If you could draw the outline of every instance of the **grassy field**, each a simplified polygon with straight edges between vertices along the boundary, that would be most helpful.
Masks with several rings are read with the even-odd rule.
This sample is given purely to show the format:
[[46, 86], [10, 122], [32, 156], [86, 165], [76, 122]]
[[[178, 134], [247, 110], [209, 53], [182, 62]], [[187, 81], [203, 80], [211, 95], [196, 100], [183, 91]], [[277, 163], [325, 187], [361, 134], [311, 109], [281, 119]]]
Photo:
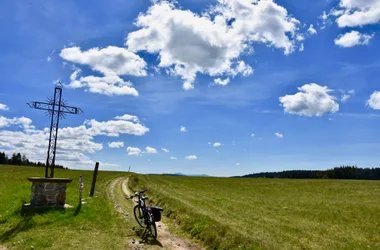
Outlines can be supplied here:
[[[92, 171], [56, 170], [56, 177], [70, 177], [74, 181], [68, 185], [66, 202], [74, 206], [72, 209], [48, 211], [46, 212], [23, 209], [21, 204], [30, 202], [31, 184], [25, 177], [38, 176], [44, 176], [44, 168], [5, 166], [0, 164], [0, 244], [11, 249], [128, 249], [128, 239], [133, 236], [132, 227], [132, 220], [125, 221], [116, 211], [110, 199], [109, 186], [111, 180], [118, 176], [122, 176], [127, 174], [118, 172], [99, 172], [96, 191], [93, 198], [88, 197], [92, 178]], [[81, 206], [80, 211], [78, 205], [78, 181], [80, 173], [85, 177], [84, 199], [89, 203]]]
[[204, 178], [200, 177], [183, 177], [149, 176], [139, 175], [130, 178], [130, 186], [135, 189], [145, 187], [150, 188], [148, 195], [157, 203], [165, 208], [165, 214], [177, 222], [182, 230], [201, 240], [211, 248], [226, 249], [371, 249], [380, 249], [380, 181], [320, 180], [255, 179]]

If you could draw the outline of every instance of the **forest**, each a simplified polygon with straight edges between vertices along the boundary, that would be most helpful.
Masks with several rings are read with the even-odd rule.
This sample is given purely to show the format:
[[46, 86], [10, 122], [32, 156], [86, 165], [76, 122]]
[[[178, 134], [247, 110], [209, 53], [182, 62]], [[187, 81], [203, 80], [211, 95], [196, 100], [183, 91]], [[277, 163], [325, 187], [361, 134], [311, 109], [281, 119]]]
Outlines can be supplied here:
[[324, 170], [295, 170], [276, 172], [269, 172], [255, 173], [242, 176], [240, 178], [284, 178], [307, 179], [349, 179], [372, 180], [380, 180], [380, 168], [360, 168], [356, 166], [340, 166], [332, 169]]
[[[29, 160], [25, 155], [25, 154], [18, 153], [14, 153], [9, 157], [6, 153], [2, 152], [0, 152], [0, 164], [7, 165], [13, 165], [26, 166], [30, 166], [45, 167], [46, 165], [45, 163], [39, 162], [34, 162]], [[55, 165], [55, 168], [69, 169], [61, 165]]]

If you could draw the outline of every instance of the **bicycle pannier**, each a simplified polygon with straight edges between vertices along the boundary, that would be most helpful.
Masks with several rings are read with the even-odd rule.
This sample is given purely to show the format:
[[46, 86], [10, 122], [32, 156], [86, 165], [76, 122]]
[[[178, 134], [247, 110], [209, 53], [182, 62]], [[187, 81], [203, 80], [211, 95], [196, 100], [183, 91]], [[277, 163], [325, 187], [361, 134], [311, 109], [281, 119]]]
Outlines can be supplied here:
[[157, 206], [152, 206], [151, 208], [153, 216], [154, 216], [154, 220], [157, 222], [159, 222], [161, 219], [161, 211], [163, 211], [163, 209]]

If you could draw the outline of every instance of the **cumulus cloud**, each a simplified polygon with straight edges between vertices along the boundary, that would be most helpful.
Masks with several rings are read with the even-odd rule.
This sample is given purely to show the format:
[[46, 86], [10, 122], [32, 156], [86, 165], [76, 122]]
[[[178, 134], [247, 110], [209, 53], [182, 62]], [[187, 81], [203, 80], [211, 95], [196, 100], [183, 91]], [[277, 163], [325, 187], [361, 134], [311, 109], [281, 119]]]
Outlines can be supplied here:
[[317, 34], [317, 32], [315, 28], [314, 29], [313, 24], [311, 24], [308, 29], [307, 32], [310, 34], [308, 35], [313, 35]]
[[124, 142], [110, 142], [112, 143], [108, 143], [108, 147], [111, 148], [119, 148], [124, 147]]
[[[335, 20], [339, 28], [355, 27], [360, 28], [367, 25], [376, 24], [380, 23], [380, 1], [376, 0], [340, 0], [338, 5], [331, 9], [328, 14], [324, 11], [321, 19], [323, 24], [322, 28], [324, 28], [327, 24], [331, 24]], [[352, 47], [356, 45], [363, 45], [368, 44], [369, 41], [374, 35], [362, 34], [357, 31], [352, 31], [339, 36], [335, 41], [338, 46], [347, 48]]]
[[146, 150], [145, 152], [149, 154], [153, 154], [158, 152], [157, 151], [155, 148], [148, 146], [147, 145]]
[[357, 27], [372, 24], [376, 24], [380, 22], [380, 2], [377, 0], [340, 0], [339, 4], [340, 5], [330, 11], [339, 17], [335, 20], [340, 28], [349, 27]]
[[125, 81], [118, 76], [113, 74], [114, 75], [107, 75], [103, 77], [95, 76], [78, 77], [81, 71], [79, 70], [75, 70], [70, 77], [71, 82], [66, 87], [77, 89], [75, 88], [85, 88], [85, 92], [86, 91], [93, 93], [101, 94], [109, 96], [118, 95], [129, 95], [138, 96], [138, 92], [133, 86], [131, 82]]
[[223, 80], [219, 78], [215, 78], [217, 79], [214, 79], [214, 83], [220, 85], [225, 86], [231, 81], [229, 80], [231, 79], [227, 78]]
[[367, 105], [373, 109], [376, 110], [380, 110], [380, 91], [374, 91], [371, 95], [368, 101], [367, 100]]
[[177, 158], [175, 157], [170, 157], [171, 160], [177, 160]]
[[0, 116], [0, 128], [4, 127], [8, 127], [13, 125], [17, 125], [25, 129], [33, 127], [32, 125], [31, 127], [32, 120], [28, 118], [24, 117], [19, 117], [9, 118], [2, 116]]
[[165, 148], [162, 148], [162, 152], [163, 151], [167, 153], [171, 152], [167, 149]]
[[92, 48], [86, 51], [81, 51], [81, 48], [77, 47], [65, 48], [60, 52], [60, 56], [64, 59], [71, 62], [89, 66], [95, 71], [97, 71], [106, 75], [121, 75], [146, 76], [146, 62], [140, 57], [134, 53], [126, 49], [113, 46], [109, 46], [101, 49], [99, 48]]
[[145, 133], [149, 132], [149, 128], [148, 128], [143, 125], [139, 123], [135, 123], [130, 121], [122, 120], [112, 120], [99, 122], [94, 119], [90, 119], [92, 120], [86, 120], [84, 124], [90, 127], [88, 130], [89, 130], [90, 134], [99, 135], [115, 136], [119, 136], [119, 134], [128, 134], [140, 136], [145, 134]]
[[61, 58], [74, 63], [90, 66], [92, 70], [102, 73], [105, 76], [93, 76], [93, 75], [77, 78], [82, 71], [79, 69], [75, 70], [70, 77], [71, 82], [67, 86], [71, 88], [85, 88], [86, 91], [110, 96], [115, 95], [129, 95], [138, 96], [138, 93], [130, 81], [124, 81], [120, 76], [125, 75], [142, 76], [146, 76], [146, 62], [140, 57], [134, 53], [126, 49], [113, 46], [111, 46], [104, 48], [93, 48], [83, 52], [79, 47], [64, 48], [60, 53]]
[[116, 116], [115, 119], [120, 120], [124, 120], [128, 121], [139, 122], [139, 120], [137, 116], [129, 115], [130, 114], [126, 114], [122, 116]]
[[[82, 167], [91, 167], [95, 162], [88, 157], [87, 154], [93, 154], [103, 149], [102, 143], [95, 142], [95, 137], [100, 135], [105, 136], [119, 136], [120, 134], [141, 135], [147, 132], [147, 128], [140, 124], [127, 121], [120, 121], [124, 124], [114, 124], [119, 120], [112, 120], [99, 122], [94, 119], [90, 121], [85, 121], [84, 124], [76, 127], [65, 127], [59, 129], [58, 137], [56, 163], [62, 165], [75, 168]], [[0, 117], [0, 127], [8, 128], [11, 130], [0, 129], [0, 149], [9, 154], [16, 152], [24, 152], [28, 158], [34, 161], [45, 161], [47, 145], [48, 147], [49, 132], [48, 128], [41, 130], [35, 128], [32, 124], [32, 120], [25, 117], [8, 118], [4, 117]], [[101, 162], [103, 167], [117, 167], [118, 165]], [[120, 146], [121, 142], [109, 143], [109, 147], [116, 146]]]
[[191, 160], [196, 160], [197, 158], [197, 156], [195, 155], [189, 155], [191, 156], [186, 156], [186, 159]]
[[276, 131], [275, 136], [281, 139], [282, 137], [283, 139], [283, 134], [277, 132]]
[[[173, 76], [177, 76], [183, 79], [183, 88], [187, 90], [193, 89], [197, 74], [206, 74], [212, 76], [229, 76], [233, 77], [237, 75], [247, 76], [253, 73], [253, 69], [238, 57], [244, 53], [251, 53], [253, 49], [252, 44], [256, 42], [284, 50], [285, 54], [291, 54], [301, 43], [295, 38], [301, 25], [299, 21], [290, 15], [285, 8], [277, 4], [272, 0], [259, 0], [255, 1], [237, 0], [219, 0], [217, 4], [210, 7], [210, 11], [204, 11], [202, 15], [183, 9], [168, 1], [156, 1], [146, 12], [139, 15], [135, 23], [139, 29], [128, 34], [126, 44], [129, 50], [134, 52], [143, 51], [158, 55], [159, 62], [158, 67], [165, 68], [167, 73]], [[223, 83], [228, 84], [225, 79]]]
[[335, 97], [328, 94], [332, 91], [325, 86], [321, 86], [315, 83], [311, 83], [298, 88], [299, 92], [293, 95], [286, 95], [279, 98], [279, 100], [284, 109], [285, 112], [292, 114], [302, 115], [311, 117], [312, 116], [321, 116], [324, 114], [329, 112], [334, 113], [339, 110], [339, 104], [335, 101]]
[[213, 147], [220, 147], [222, 144], [218, 142], [215, 142], [213, 145]]
[[0, 110], [8, 110], [10, 109], [6, 106], [8, 105], [3, 104], [0, 103]]
[[346, 102], [351, 96], [347, 94], [343, 94], [341, 98], [341, 102]]
[[359, 45], [368, 45], [371, 38], [372, 40], [373, 36], [374, 35], [363, 34], [357, 31], [352, 31], [338, 36], [334, 41], [337, 46], [347, 48]]
[[136, 147], [127, 147], [127, 149], [126, 149], [128, 153], [128, 155], [134, 156], [138, 156], [142, 154], [142, 153], [141, 149], [140, 149]]
[[355, 90], [353, 89], [352, 89], [348, 91], [340, 90], [342, 93], [341, 99], [340, 100], [342, 103], [347, 101], [349, 99], [355, 94]]
[[181, 132], [187, 132], [187, 128], [183, 126], [181, 126], [180, 129]]

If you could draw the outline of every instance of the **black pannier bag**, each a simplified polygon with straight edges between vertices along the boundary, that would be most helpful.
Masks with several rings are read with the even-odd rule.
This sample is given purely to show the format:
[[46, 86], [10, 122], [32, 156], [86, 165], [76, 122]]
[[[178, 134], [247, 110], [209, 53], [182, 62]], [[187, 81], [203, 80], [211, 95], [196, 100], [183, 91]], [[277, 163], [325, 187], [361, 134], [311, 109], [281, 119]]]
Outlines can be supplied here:
[[163, 211], [163, 208], [156, 206], [152, 206], [151, 209], [152, 213], [154, 217], [154, 221], [159, 222], [161, 219], [161, 211]]

